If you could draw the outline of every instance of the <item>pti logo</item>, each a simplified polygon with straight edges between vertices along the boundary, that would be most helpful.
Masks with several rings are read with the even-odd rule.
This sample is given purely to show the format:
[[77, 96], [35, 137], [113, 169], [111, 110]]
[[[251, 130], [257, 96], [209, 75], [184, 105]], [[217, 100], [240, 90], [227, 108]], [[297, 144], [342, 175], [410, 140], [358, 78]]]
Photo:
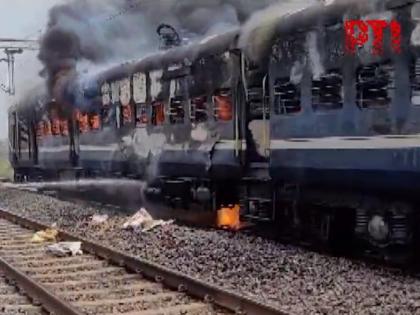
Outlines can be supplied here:
[[[370, 40], [369, 36], [373, 35], [372, 48], [371, 54], [378, 56], [383, 55], [384, 41], [384, 31], [388, 28], [390, 29], [391, 39], [390, 44], [393, 52], [398, 54], [401, 53], [401, 27], [400, 23], [394, 20], [388, 22], [384, 20], [349, 20], [344, 23], [345, 31], [345, 40], [346, 52], [349, 54], [355, 54], [357, 49], [363, 47]], [[369, 30], [373, 30], [370, 34]]]

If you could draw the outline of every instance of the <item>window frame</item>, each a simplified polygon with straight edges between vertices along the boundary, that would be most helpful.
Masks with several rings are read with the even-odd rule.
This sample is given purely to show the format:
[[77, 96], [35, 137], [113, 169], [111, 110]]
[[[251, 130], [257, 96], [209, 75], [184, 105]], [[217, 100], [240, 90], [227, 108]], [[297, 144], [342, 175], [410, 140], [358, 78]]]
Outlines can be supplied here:
[[[319, 80], [312, 79], [311, 86], [311, 104], [313, 112], [323, 112], [338, 111], [343, 109], [344, 105], [344, 76], [341, 69], [337, 68], [328, 70], [320, 76]], [[323, 80], [329, 75], [336, 73], [341, 79], [339, 95], [340, 101], [337, 103], [329, 103], [325, 102], [323, 103], [319, 100], [323, 97], [327, 96], [321, 94], [324, 92], [320, 92], [317, 96], [319, 102], [314, 102], [315, 95], [314, 94], [314, 82], [320, 82], [321, 85]], [[320, 85], [319, 90], [322, 91], [326, 91]], [[334, 104], [331, 106], [326, 104]], [[339, 104], [336, 107], [335, 104]]]
[[[274, 115], [279, 116], [285, 117], [294, 116], [301, 114], [303, 112], [302, 97], [302, 84], [300, 81], [298, 84], [294, 84], [294, 83], [290, 81], [290, 77], [287, 78], [283, 77], [285, 78], [277, 77], [279, 78], [275, 79], [273, 88], [274, 104], [273, 109]], [[286, 108], [285, 107], [280, 105], [280, 104], [282, 97], [280, 93], [276, 91], [277, 86], [278, 88], [278, 83], [276, 83], [280, 81], [282, 81], [287, 84], [282, 84], [282, 86], [288, 85], [292, 85], [294, 89], [296, 89], [295, 93], [299, 103], [298, 105], [299, 109], [298, 111], [294, 111], [288, 112], [287, 110], [283, 111], [278, 109], [282, 108]]]
[[[372, 63], [367, 65], [359, 65], [355, 72], [356, 103], [357, 107], [364, 110], [386, 109], [391, 107], [394, 97], [391, 93], [396, 90], [396, 82], [395, 78], [396, 74], [396, 70], [395, 63], [392, 62], [392, 60], [387, 60], [385, 61]], [[361, 94], [359, 90], [360, 84], [360, 72], [364, 69], [371, 67], [375, 67], [375, 74], [370, 78], [376, 78], [363, 82], [363, 83], [372, 85], [372, 82], [375, 83], [374, 80], [378, 80], [378, 75], [377, 71], [386, 66], [391, 66], [392, 72], [393, 73], [387, 72], [388, 76], [388, 82], [386, 86], [384, 85], [382, 89], [386, 89], [387, 93], [388, 102], [385, 104], [378, 104], [377, 101], [379, 94], [377, 94], [378, 96], [372, 99], [368, 99], [372, 104], [373, 105], [366, 105], [365, 101], [368, 100], [365, 98], [363, 98], [363, 94]], [[367, 88], [365, 92], [368, 91], [372, 92], [373, 88]]]

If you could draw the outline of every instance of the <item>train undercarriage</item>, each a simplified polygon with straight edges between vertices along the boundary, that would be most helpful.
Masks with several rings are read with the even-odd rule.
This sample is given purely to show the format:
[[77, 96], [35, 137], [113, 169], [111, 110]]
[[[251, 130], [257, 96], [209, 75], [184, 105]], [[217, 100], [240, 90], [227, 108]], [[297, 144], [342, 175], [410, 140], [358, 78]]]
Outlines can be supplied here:
[[[359, 192], [348, 190], [335, 190], [331, 187], [323, 189], [287, 183], [276, 183], [268, 177], [251, 175], [238, 181], [212, 181], [208, 179], [178, 178], [163, 177], [149, 183], [143, 193], [149, 202], [162, 204], [174, 210], [199, 211], [216, 213], [221, 208], [240, 204], [240, 221], [268, 228], [272, 237], [341, 255], [363, 255], [394, 264], [400, 264], [415, 259], [415, 249], [418, 244], [418, 235], [415, 224], [419, 222], [418, 214], [415, 210], [415, 200], [381, 194], [374, 195], [367, 192]], [[21, 168], [15, 171], [15, 182], [35, 181], [68, 180], [82, 178], [99, 178], [99, 174], [89, 173], [80, 169], [64, 170], [59, 173], [49, 173], [39, 170]], [[109, 176], [121, 177], [120, 172]]]

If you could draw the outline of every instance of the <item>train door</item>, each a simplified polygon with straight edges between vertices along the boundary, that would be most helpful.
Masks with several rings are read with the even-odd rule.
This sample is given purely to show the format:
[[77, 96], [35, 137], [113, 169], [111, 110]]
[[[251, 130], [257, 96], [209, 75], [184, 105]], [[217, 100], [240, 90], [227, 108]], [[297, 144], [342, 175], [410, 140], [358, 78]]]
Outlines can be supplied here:
[[256, 65], [248, 61], [243, 58], [242, 65], [242, 84], [245, 91], [246, 101], [243, 103], [246, 104], [242, 110], [244, 113], [244, 123], [245, 127], [244, 134], [244, 138], [246, 141], [246, 158], [247, 166], [252, 169], [259, 168], [263, 168], [268, 165], [269, 151], [270, 116], [268, 88], [268, 75]]
[[242, 210], [242, 216], [248, 220], [259, 221], [271, 221], [273, 218], [273, 191], [269, 174], [269, 164], [270, 114], [268, 88], [268, 75], [257, 66], [243, 57], [241, 65], [242, 76], [242, 83], [245, 99], [242, 110], [243, 114], [244, 129], [243, 134], [246, 145], [245, 149], [246, 175], [243, 181], [241, 198]]

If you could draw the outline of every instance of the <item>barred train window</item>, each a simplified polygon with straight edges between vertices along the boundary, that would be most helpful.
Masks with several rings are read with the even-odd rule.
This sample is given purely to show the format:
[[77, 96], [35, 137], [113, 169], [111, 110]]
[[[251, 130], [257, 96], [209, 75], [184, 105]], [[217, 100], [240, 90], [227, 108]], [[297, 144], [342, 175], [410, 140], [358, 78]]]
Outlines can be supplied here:
[[216, 121], [228, 121], [232, 120], [233, 116], [233, 104], [231, 92], [229, 89], [222, 89], [216, 91], [213, 97], [214, 108], [214, 117]]
[[29, 133], [29, 129], [27, 124], [23, 120], [19, 120], [18, 124], [19, 140], [19, 150], [21, 151], [25, 151], [29, 149], [29, 137], [30, 139]]
[[146, 127], [148, 122], [148, 116], [147, 105], [144, 103], [139, 103], [141, 104], [136, 104], [136, 127]]
[[165, 120], [164, 104], [160, 102], [155, 102], [152, 104], [151, 123], [152, 125], [157, 126], [164, 124]]
[[208, 116], [207, 111], [207, 105], [206, 98], [207, 97], [203, 96], [201, 97], [197, 97], [192, 99], [190, 105], [190, 118], [192, 123], [199, 123], [207, 121]]
[[314, 110], [329, 110], [342, 108], [343, 106], [342, 87], [343, 83], [342, 76], [338, 70], [333, 70], [323, 75], [317, 80], [313, 80], [312, 85], [312, 105]]
[[412, 104], [416, 106], [420, 106], [420, 58], [417, 58], [416, 60], [411, 63], [410, 72], [411, 92], [411, 100]]
[[392, 96], [391, 94], [395, 88], [395, 77], [394, 75], [395, 71], [393, 66], [389, 63], [385, 63], [383, 64], [373, 64], [359, 68], [357, 72], [357, 103], [360, 108], [375, 108], [387, 106], [391, 103]]
[[179, 97], [175, 97], [171, 98], [170, 105], [170, 111], [169, 115], [170, 115], [169, 119], [171, 124], [183, 124], [184, 122], [185, 113], [184, 108], [184, 101], [183, 97], [177, 96]]
[[171, 81], [170, 82], [170, 95], [171, 97], [169, 107], [169, 120], [171, 124], [183, 124], [184, 122], [185, 112], [184, 108], [185, 98], [181, 95], [179, 94], [182, 94], [182, 90], [181, 85], [182, 84], [181, 80], [173, 80]]
[[285, 79], [277, 79], [275, 83], [274, 89], [275, 99], [275, 114], [280, 115], [297, 113], [301, 111], [301, 102], [300, 98], [301, 96], [301, 92], [300, 85], [290, 82], [289, 78]]

